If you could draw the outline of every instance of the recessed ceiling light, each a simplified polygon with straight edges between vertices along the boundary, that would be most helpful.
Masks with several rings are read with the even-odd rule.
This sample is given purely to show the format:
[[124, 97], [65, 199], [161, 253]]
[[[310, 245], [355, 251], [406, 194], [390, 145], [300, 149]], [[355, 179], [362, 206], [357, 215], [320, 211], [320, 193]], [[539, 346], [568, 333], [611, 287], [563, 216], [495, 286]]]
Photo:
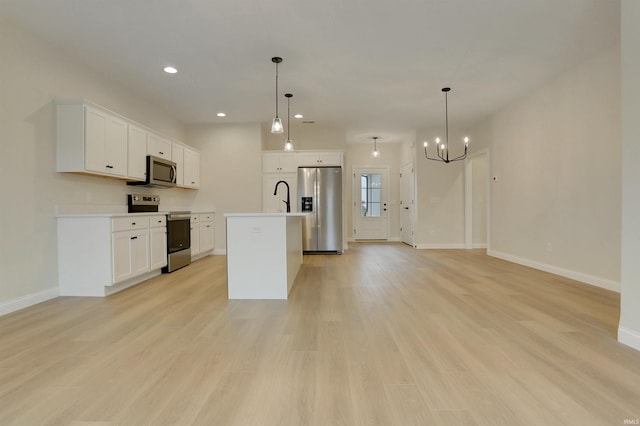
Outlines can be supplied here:
[[171, 66], [168, 66], [164, 68], [164, 70], [166, 73], [173, 74], [177, 73], [177, 69], [176, 68]]
[[226, 113], [222, 112], [218, 112], [216, 115], [219, 117], [226, 117]]
[[299, 119], [304, 117], [303, 116], [302, 114], [295, 114], [294, 117], [295, 118]]

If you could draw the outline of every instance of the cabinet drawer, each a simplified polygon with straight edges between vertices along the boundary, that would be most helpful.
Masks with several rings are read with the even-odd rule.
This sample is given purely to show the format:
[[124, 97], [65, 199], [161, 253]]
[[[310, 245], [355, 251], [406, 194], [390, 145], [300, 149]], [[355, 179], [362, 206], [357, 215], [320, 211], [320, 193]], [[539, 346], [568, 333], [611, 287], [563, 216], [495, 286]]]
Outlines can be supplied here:
[[209, 222], [214, 221], [214, 214], [212, 213], [204, 213], [199, 215], [200, 219], [200, 222]]
[[112, 219], [112, 231], [114, 232], [130, 230], [149, 228], [149, 216], [136, 216], [134, 217], [118, 217]]
[[166, 216], [162, 215], [163, 216], [153, 216], [149, 217], [150, 222], [150, 226], [151, 228], [160, 227], [166, 227]]

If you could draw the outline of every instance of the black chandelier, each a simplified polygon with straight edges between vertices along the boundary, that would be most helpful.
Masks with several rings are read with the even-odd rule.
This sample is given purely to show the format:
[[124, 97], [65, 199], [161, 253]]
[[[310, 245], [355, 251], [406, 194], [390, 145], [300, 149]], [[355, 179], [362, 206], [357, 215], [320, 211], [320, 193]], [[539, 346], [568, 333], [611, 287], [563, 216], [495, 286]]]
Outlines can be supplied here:
[[464, 138], [464, 153], [461, 155], [452, 159], [449, 159], [449, 142], [448, 138], [449, 134], [448, 127], [448, 93], [452, 88], [446, 87], [441, 90], [445, 93], [445, 128], [446, 132], [445, 136], [445, 140], [442, 144], [439, 137], [435, 139], [436, 153], [437, 157], [430, 157], [428, 151], [429, 144], [426, 140], [424, 143], [424, 149], [425, 157], [429, 160], [437, 161], [445, 163], [448, 163], [465, 159], [467, 154], [469, 140], [468, 136]]

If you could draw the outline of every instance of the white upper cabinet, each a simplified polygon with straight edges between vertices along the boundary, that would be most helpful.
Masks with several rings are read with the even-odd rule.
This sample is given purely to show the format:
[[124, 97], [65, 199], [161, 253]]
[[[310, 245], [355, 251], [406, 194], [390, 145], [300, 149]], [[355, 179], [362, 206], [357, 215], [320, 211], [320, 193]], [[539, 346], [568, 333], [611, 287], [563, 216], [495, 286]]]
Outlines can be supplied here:
[[107, 176], [126, 177], [127, 171], [127, 135], [128, 123], [119, 117], [94, 107], [82, 104], [62, 104], [57, 107], [58, 118], [57, 135], [57, 171], [100, 174]]
[[127, 152], [127, 123], [121, 119], [99, 110], [86, 106], [85, 113], [85, 168], [90, 171], [118, 176], [126, 176]]
[[298, 166], [302, 167], [319, 166], [343, 166], [343, 155], [341, 151], [320, 151], [318, 152], [302, 152], [298, 154]]
[[128, 131], [128, 162], [127, 167], [128, 169], [127, 176], [132, 179], [144, 181], [146, 177], [146, 166], [147, 144], [148, 132], [143, 128], [130, 124]]
[[173, 143], [172, 148], [172, 153], [171, 160], [176, 163], [176, 184], [180, 187], [184, 186], [184, 147], [177, 143]]
[[178, 187], [188, 188], [192, 188], [196, 189], [200, 187], [200, 154], [198, 152], [178, 143], [173, 143], [171, 160], [176, 163], [177, 172], [176, 183]]
[[57, 119], [57, 158], [56, 171], [63, 172], [97, 175], [133, 181], [146, 181], [146, 163], [147, 155], [152, 155], [176, 162], [177, 166], [177, 186], [197, 189], [200, 185], [200, 154], [186, 145], [163, 136], [144, 126], [90, 102], [85, 100], [58, 101], [56, 105]]
[[294, 153], [276, 153], [271, 152], [267, 153], [263, 153], [263, 173], [296, 173], [298, 165], [298, 156]]
[[149, 133], [147, 147], [147, 151], [148, 155], [151, 155], [169, 160], [171, 160], [172, 156], [172, 142], [160, 136], [153, 133]]
[[200, 153], [185, 147], [184, 150], [184, 187], [191, 188], [196, 188], [196, 189], [200, 187]]

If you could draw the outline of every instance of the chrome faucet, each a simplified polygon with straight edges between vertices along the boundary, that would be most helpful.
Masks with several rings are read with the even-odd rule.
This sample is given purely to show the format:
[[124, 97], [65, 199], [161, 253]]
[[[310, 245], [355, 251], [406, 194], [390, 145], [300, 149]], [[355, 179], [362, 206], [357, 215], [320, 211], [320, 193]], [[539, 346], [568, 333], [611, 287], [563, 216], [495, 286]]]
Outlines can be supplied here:
[[286, 181], [282, 180], [281, 180], [276, 183], [274, 191], [274, 196], [278, 194], [277, 193], [278, 187], [280, 183], [284, 183], [287, 189], [287, 197], [286, 201], [282, 200], [286, 205], [286, 212], [290, 214], [291, 209], [290, 208], [290, 190], [289, 185]]

